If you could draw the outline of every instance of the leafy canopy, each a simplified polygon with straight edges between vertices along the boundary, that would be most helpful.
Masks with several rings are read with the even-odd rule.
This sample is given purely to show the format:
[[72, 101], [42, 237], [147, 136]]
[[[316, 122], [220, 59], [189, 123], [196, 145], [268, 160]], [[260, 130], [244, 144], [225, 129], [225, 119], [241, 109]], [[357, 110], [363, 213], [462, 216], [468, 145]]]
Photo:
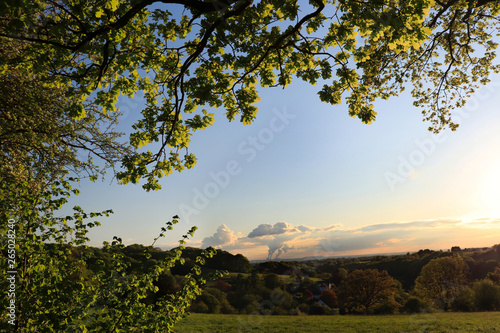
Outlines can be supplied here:
[[423, 267], [421, 272], [415, 283], [415, 293], [421, 298], [432, 302], [434, 306], [444, 309], [448, 309], [453, 300], [465, 287], [467, 283], [468, 267], [464, 260], [460, 255], [456, 255], [431, 260], [427, 265]]
[[[180, 241], [180, 247], [172, 251], [170, 256], [137, 274], [130, 272], [130, 265], [120, 253], [121, 239], [117, 238], [110, 244], [105, 243], [105, 250], [113, 256], [108, 268], [103, 266], [97, 274], [90, 274], [85, 257], [75, 257], [72, 246], [83, 246], [89, 240], [87, 236], [89, 229], [100, 225], [100, 221], [87, 221], [111, 214], [111, 210], [87, 213], [79, 206], [75, 206], [73, 214], [62, 216], [60, 211], [71, 195], [78, 195], [78, 189], [72, 186], [80, 180], [68, 176], [70, 172], [77, 176], [87, 176], [94, 180], [131, 151], [130, 147], [118, 140], [121, 134], [113, 130], [118, 114], [108, 113], [95, 103], [75, 98], [74, 86], [59, 76], [33, 71], [36, 66], [25, 62], [18, 56], [27, 50], [27, 45], [20, 41], [0, 37], [0, 58], [3, 66], [0, 78], [0, 227], [1, 240], [0, 255], [3, 269], [0, 275], [0, 288], [6, 291], [0, 299], [1, 308], [12, 307], [0, 315], [0, 331], [31, 332], [102, 332], [134, 331], [147, 332], [170, 332], [174, 324], [184, 316], [190, 304], [201, 292], [205, 279], [200, 276], [204, 259], [213, 256], [214, 250], [208, 249], [198, 256], [192, 270], [185, 274], [185, 284], [172, 295], [159, 295], [155, 284], [161, 275], [182, 260], [181, 255], [185, 241], [194, 235], [195, 226]], [[162, 230], [161, 237], [179, 221], [174, 217]], [[100, 162], [94, 162], [93, 157], [99, 158]]]
[[480, 84], [488, 83], [490, 72], [498, 72], [499, 66], [494, 64], [500, 2], [491, 0], [357, 0], [263, 1], [241, 0], [122, 0], [58, 0], [16, 1], [10, 0], [3, 3], [0, 14], [0, 37], [4, 42], [21, 44], [15, 57], [0, 61], [2, 76], [15, 63], [42, 79], [51, 78], [53, 85], [67, 87], [66, 96], [75, 103], [67, 112], [74, 120], [89, 116], [81, 104], [91, 102], [104, 113], [115, 113], [118, 97], [144, 94], [147, 102], [130, 136], [130, 143], [136, 151], [123, 157], [123, 170], [117, 174], [122, 183], [148, 181], [142, 186], [148, 190], [161, 188], [157, 180], [173, 172], [193, 167], [196, 162], [195, 156], [187, 150], [192, 134], [211, 125], [215, 118], [205, 107], [222, 108], [230, 122], [238, 117], [245, 124], [250, 124], [257, 115], [258, 87], [286, 87], [295, 77], [319, 86], [318, 96], [322, 101], [334, 105], [347, 103], [349, 115], [367, 124], [375, 120], [374, 100], [398, 95], [408, 85], [412, 86], [413, 103], [422, 109], [423, 118], [430, 123], [430, 131], [437, 132], [446, 127], [456, 130], [451, 115], [452, 110], [461, 107]]
[[395, 299], [399, 287], [397, 282], [385, 271], [380, 271], [376, 269], [368, 269], [362, 270], [358, 269], [350, 272], [339, 288], [340, 290], [339, 297], [340, 301], [340, 305], [348, 313], [372, 313], [379, 308], [396, 308], [400, 306]]

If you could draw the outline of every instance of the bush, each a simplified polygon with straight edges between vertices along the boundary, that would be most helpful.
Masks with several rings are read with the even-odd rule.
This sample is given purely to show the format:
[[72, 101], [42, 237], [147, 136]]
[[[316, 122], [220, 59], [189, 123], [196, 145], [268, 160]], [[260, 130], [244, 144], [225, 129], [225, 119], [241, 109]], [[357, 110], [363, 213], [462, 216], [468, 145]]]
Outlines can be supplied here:
[[310, 310], [310, 306], [309, 305], [305, 303], [301, 303], [300, 305], [299, 303], [298, 310], [300, 311], [299, 315], [300, 313], [304, 314], [308, 314]]
[[500, 310], [500, 286], [496, 285], [490, 279], [485, 279], [474, 283], [473, 288], [475, 295], [475, 306], [477, 310], [482, 311], [491, 311]]
[[213, 295], [205, 291], [198, 298], [200, 301], [208, 306], [209, 312], [207, 313], [219, 314], [221, 309], [221, 306], [219, 300]]
[[279, 277], [279, 276], [273, 273], [269, 274], [264, 277], [264, 283], [265, 287], [271, 290], [276, 289], [274, 288], [279, 288], [283, 286], [283, 283]]
[[204, 302], [200, 301], [196, 301], [191, 305], [190, 310], [191, 312], [198, 313], [210, 313], [210, 309], [209, 308]]
[[319, 303], [316, 302], [312, 304], [309, 309], [309, 314], [312, 315], [331, 315], [338, 314], [338, 310], [336, 309], [331, 309], [330, 307], [322, 305]]
[[387, 303], [379, 306], [378, 306], [371, 311], [370, 314], [396, 314], [398, 310], [400, 308], [393, 303]]
[[475, 294], [473, 290], [469, 287], [466, 287], [461, 293], [456, 296], [451, 305], [451, 309], [454, 311], [470, 312], [475, 310]]
[[272, 314], [275, 315], [288, 315], [290, 314], [289, 311], [288, 311], [281, 306], [276, 306], [273, 310]]
[[427, 302], [426, 302], [420, 298], [415, 296], [410, 296], [404, 305], [401, 310], [404, 313], [412, 314], [415, 313], [422, 313], [429, 312], [430, 307]]

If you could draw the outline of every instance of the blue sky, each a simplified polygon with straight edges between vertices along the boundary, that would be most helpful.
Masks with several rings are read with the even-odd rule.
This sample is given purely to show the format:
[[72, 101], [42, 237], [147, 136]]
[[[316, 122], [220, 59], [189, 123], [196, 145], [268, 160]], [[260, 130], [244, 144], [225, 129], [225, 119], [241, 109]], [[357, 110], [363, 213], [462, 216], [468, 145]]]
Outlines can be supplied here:
[[[464, 247], [493, 245], [500, 241], [500, 136], [499, 131], [500, 77], [496, 76], [489, 85], [481, 89], [460, 112], [461, 125], [457, 132], [446, 131], [437, 137], [427, 131], [428, 124], [422, 122], [420, 110], [413, 107], [411, 97], [406, 94], [376, 104], [377, 120], [370, 126], [348, 116], [346, 105], [335, 107], [320, 102], [316, 93], [319, 88], [297, 81], [285, 89], [262, 89], [257, 120], [247, 127], [237, 121], [230, 123], [223, 117], [224, 110], [213, 110], [216, 114], [216, 124], [204, 131], [195, 133], [189, 151], [198, 155], [196, 168], [161, 179], [162, 191], [146, 193], [139, 185], [119, 185], [109, 177], [105, 182], [81, 184], [82, 193], [71, 201], [89, 211], [113, 209], [115, 213], [90, 233], [91, 245], [97, 246], [117, 235], [127, 244], [150, 244], [171, 216], [179, 213], [181, 221], [175, 230], [155, 244], [164, 248], [175, 246], [178, 238], [194, 224], [199, 228], [189, 245], [196, 246], [212, 246], [245, 255], [251, 259], [280, 258], [295, 258], [316, 255], [343, 255], [415, 251], [423, 248], [444, 249], [457, 245]], [[119, 129], [128, 132], [130, 124], [139, 116], [142, 102], [139, 96], [132, 100], [120, 100], [119, 105], [123, 115]]]

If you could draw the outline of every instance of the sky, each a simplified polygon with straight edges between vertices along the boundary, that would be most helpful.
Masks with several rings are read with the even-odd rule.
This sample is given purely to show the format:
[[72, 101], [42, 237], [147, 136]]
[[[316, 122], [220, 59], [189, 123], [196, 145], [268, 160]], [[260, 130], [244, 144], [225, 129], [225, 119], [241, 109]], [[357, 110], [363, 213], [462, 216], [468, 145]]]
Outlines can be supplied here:
[[[117, 236], [122, 238], [125, 244], [151, 244], [167, 221], [174, 215], [180, 215], [180, 223], [154, 245], [166, 249], [179, 245], [177, 240], [194, 225], [199, 228], [187, 245], [199, 247], [213, 246], [235, 254], [240, 253], [252, 260], [299, 258], [314, 256], [339, 256], [417, 251], [421, 249], [441, 249], [491, 246], [500, 242], [500, 112], [500, 76], [496, 75], [488, 85], [480, 89], [454, 117], [461, 125], [455, 133], [445, 129], [439, 136], [429, 132], [419, 109], [414, 107], [409, 92], [375, 104], [378, 119], [371, 125], [362, 124], [360, 120], [349, 117], [346, 105], [333, 106], [320, 102], [317, 92], [321, 89], [297, 80], [286, 88], [268, 88], [260, 90], [259, 112], [253, 124], [244, 127], [239, 121], [229, 122], [223, 116], [225, 110], [208, 110], [217, 114], [214, 125], [193, 135], [189, 151], [198, 157], [195, 168], [161, 179], [162, 191], [146, 192], [138, 184], [118, 185], [110, 174], [105, 181], [94, 183], [83, 180], [80, 186], [81, 194], [71, 199], [68, 206], [79, 205], [87, 212], [113, 209], [114, 215], [101, 219], [102, 225], [89, 233], [90, 245], [99, 246]], [[144, 103], [140, 95], [131, 100], [122, 98], [117, 103], [122, 114], [118, 130], [130, 134], [130, 127], [139, 116]]]
[[[82, 193], [71, 200], [70, 205], [78, 204], [87, 211], [100, 211], [112, 208], [115, 214], [101, 220], [103, 225], [90, 231], [91, 245], [98, 246], [118, 235], [127, 244], [139, 243], [149, 245], [173, 215], [180, 215], [180, 224], [154, 245], [166, 249], [175, 246], [183, 233], [195, 225], [199, 228], [187, 245], [199, 247], [213, 246], [235, 254], [240, 253], [252, 260], [298, 258], [313, 256], [336, 256], [404, 252], [422, 249], [448, 249], [452, 246], [471, 247], [491, 246], [500, 242], [500, 134], [499, 130], [500, 76], [495, 76], [489, 85], [481, 88], [457, 114], [461, 124], [457, 132], [445, 131], [436, 136], [427, 131], [428, 124], [422, 121], [420, 110], [412, 106], [411, 96], [405, 95], [376, 103], [377, 120], [369, 126], [348, 116], [346, 105], [333, 107], [320, 101], [316, 93], [318, 88], [299, 81], [284, 89], [262, 89], [256, 122], [246, 126], [237, 121], [229, 123], [223, 116], [224, 110], [214, 110], [217, 119], [212, 127], [194, 134], [189, 151], [198, 156], [198, 164], [192, 169], [161, 179], [162, 191], [146, 192], [138, 185], [119, 185], [109, 177], [103, 182], [92, 183], [83, 181], [80, 187]], [[123, 114], [119, 130], [128, 131], [130, 124], [138, 117], [142, 101], [139, 96], [132, 100], [119, 100], [119, 106]]]

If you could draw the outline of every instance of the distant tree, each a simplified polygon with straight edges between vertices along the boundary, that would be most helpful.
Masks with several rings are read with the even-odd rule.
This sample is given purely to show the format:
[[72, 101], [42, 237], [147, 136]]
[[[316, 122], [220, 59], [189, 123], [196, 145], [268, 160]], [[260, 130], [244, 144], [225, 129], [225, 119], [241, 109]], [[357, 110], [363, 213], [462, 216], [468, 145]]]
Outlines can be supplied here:
[[500, 265], [498, 265], [493, 272], [488, 273], [487, 278], [493, 282], [498, 285], [500, 285]]
[[[226, 251], [218, 250], [216, 255], [212, 258], [206, 261], [206, 267], [214, 269], [225, 270], [232, 272], [238, 272], [243, 273], [250, 272], [252, 266], [249, 262], [247, 258], [240, 254], [234, 255]], [[195, 258], [201, 250], [193, 248], [193, 254], [191, 255], [191, 259], [195, 259]]]
[[338, 273], [340, 277], [340, 281], [344, 280], [346, 279], [348, 275], [348, 271], [344, 268], [340, 268], [338, 272]]
[[279, 277], [279, 276], [273, 273], [265, 275], [264, 278], [264, 283], [265, 287], [272, 290], [283, 286], [283, 283]]
[[274, 289], [271, 293], [269, 299], [276, 305], [289, 312], [287, 313], [290, 314], [292, 310], [296, 309], [297, 304], [294, 299], [292, 295], [285, 290], [278, 289]]
[[227, 291], [231, 290], [232, 286], [228, 283], [227, 282], [222, 280], [219, 280], [214, 283], [214, 288], [218, 289], [224, 292], [229, 292]]
[[310, 305], [309, 312], [310, 315], [324, 315], [329, 314], [329, 308], [317, 302], [314, 302], [314, 303]]
[[476, 309], [475, 302], [475, 292], [472, 288], [468, 287], [466, 287], [466, 288], [462, 290], [456, 295], [451, 304], [451, 309], [454, 311], [468, 312], [473, 311]]
[[262, 285], [262, 281], [256, 269], [252, 270], [250, 275], [247, 280], [250, 287], [257, 287], [261, 285]]
[[310, 278], [308, 277], [306, 277], [301, 280], [300, 287], [303, 290], [312, 290], [316, 287], [316, 283]]
[[[215, 307], [216, 311], [218, 309], [219, 312], [223, 314], [232, 314], [236, 313], [236, 311], [232, 305], [228, 302], [226, 294], [220, 290], [219, 289], [207, 287], [204, 291], [204, 294], [209, 294], [213, 296], [217, 299], [219, 306], [220, 307]], [[210, 302], [204, 302], [210, 307], [211, 307]], [[216, 312], [211, 312], [214, 313], [218, 313]]]
[[332, 289], [327, 289], [321, 292], [320, 299], [326, 304], [330, 307], [333, 307], [331, 308], [338, 306], [338, 299], [336, 294], [334, 290]]
[[189, 272], [195, 267], [196, 263], [195, 261], [189, 258], [183, 258], [185, 259], [181, 262], [177, 262], [175, 266], [171, 268], [171, 273], [174, 275], [185, 275]]
[[220, 303], [217, 297], [208, 292], [204, 291], [201, 295], [198, 296], [196, 300], [192, 304], [190, 310], [196, 312], [218, 314], [220, 313], [221, 307]]
[[385, 271], [379, 271], [375, 269], [367, 269], [365, 270], [355, 270], [350, 272], [339, 288], [339, 294], [338, 294], [340, 306], [344, 308], [347, 313], [369, 313], [376, 308], [386, 304], [396, 307], [400, 306], [395, 299], [396, 294], [398, 290], [398, 283]]
[[467, 281], [468, 267], [463, 258], [457, 254], [452, 256], [438, 258], [431, 261], [422, 269], [420, 276], [416, 279], [415, 286], [415, 293], [420, 297], [433, 303], [436, 308], [448, 309], [455, 296], [466, 287]]
[[488, 279], [483, 279], [485, 280], [478, 281], [473, 284], [472, 288], [475, 294], [475, 306], [477, 310], [482, 311], [495, 311], [500, 310], [500, 286], [494, 283]]
[[310, 290], [306, 290], [302, 293], [302, 297], [304, 301], [308, 301], [312, 299], [314, 296], [314, 295]]
[[[236, 254], [232, 263], [234, 265], [231, 270], [231, 271], [238, 272], [246, 273], [251, 271], [253, 267], [252, 266], [247, 258], [241, 254]], [[226, 268], [226, 269], [230, 270], [227, 268]]]
[[167, 274], [161, 274], [158, 278], [158, 279], [154, 284], [158, 287], [158, 291], [157, 295], [159, 296], [163, 296], [169, 294], [175, 294], [176, 291], [179, 290], [180, 286], [177, 282], [176, 278], [173, 275], [165, 273]]
[[340, 274], [338, 273], [333, 273], [331, 276], [331, 282], [336, 286], [340, 285], [340, 284], [342, 280], [342, 278]]
[[402, 312], [411, 314], [416, 313], [424, 313], [429, 311], [430, 309], [429, 304], [423, 300], [415, 296], [410, 296], [406, 301], [403, 306], [401, 310], [402, 310]]
[[332, 274], [325, 272], [317, 272], [317, 277], [324, 281], [325, 281], [329, 282], [331, 279], [332, 278]]
[[467, 263], [469, 267], [470, 275], [471, 280], [480, 280], [486, 278], [489, 273], [494, 271], [498, 264], [498, 261], [492, 259], [488, 260], [484, 260], [483, 258], [479, 258], [475, 260], [471, 258], [467, 258]]

